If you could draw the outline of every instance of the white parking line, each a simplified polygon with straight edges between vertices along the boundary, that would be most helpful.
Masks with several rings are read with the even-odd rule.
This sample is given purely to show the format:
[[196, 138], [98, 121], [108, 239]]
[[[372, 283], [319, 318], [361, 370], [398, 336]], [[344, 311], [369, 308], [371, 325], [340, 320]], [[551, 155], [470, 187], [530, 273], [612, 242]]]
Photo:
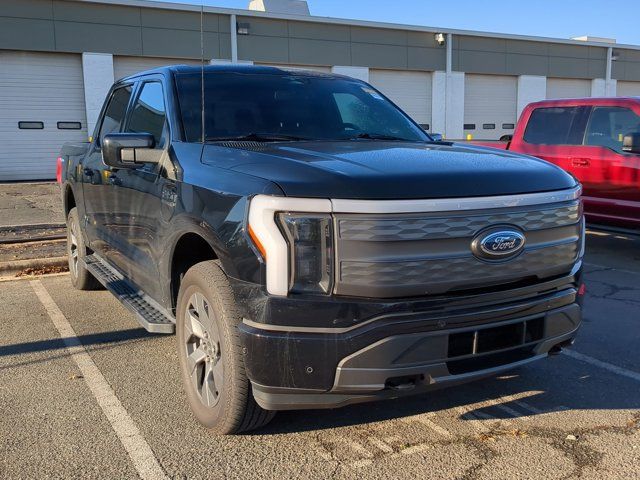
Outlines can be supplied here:
[[529, 411], [529, 412], [537, 415], [545, 413], [544, 411], [533, 406], [525, 402], [520, 401], [515, 399], [514, 403], [525, 410]]
[[479, 418], [481, 418], [484, 420], [495, 420], [495, 418], [481, 411], [471, 412], [473, 405], [469, 406], [465, 406], [455, 407], [452, 410], [458, 414], [461, 419], [465, 420], [465, 426], [469, 426], [481, 433], [487, 431], [488, 427], [484, 425]]
[[437, 416], [433, 411], [429, 413], [421, 414], [406, 417], [401, 420], [405, 423], [417, 422], [429, 428], [435, 432], [443, 436], [448, 438], [452, 436], [450, 432], [444, 428], [438, 425], [429, 418]]
[[80, 370], [86, 383], [130, 458], [141, 479], [164, 479], [168, 478], [163, 471], [152, 450], [142, 435], [135, 423], [121, 403], [108, 383], [81, 343], [72, 327], [57, 305], [39, 280], [33, 280], [29, 282], [54, 325], [58, 331], [72, 358]]
[[388, 444], [382, 440], [375, 437], [369, 437], [368, 440], [370, 443], [385, 453], [393, 453], [393, 447], [392, 447]]
[[531, 419], [527, 416], [523, 416], [521, 412], [519, 412], [512, 408], [506, 405], [498, 404], [496, 404], [495, 407], [503, 411], [512, 417], [525, 421], [529, 421]]
[[626, 377], [640, 382], [640, 373], [617, 366], [597, 359], [580, 353], [574, 350], [566, 349], [561, 352], [562, 354], [570, 357], [590, 364], [609, 371], [618, 375]]

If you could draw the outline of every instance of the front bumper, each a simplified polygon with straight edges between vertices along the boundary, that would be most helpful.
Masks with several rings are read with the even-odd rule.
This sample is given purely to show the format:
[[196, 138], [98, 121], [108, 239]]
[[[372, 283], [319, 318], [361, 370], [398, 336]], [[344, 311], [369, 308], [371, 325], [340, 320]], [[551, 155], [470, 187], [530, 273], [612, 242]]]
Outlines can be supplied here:
[[[244, 349], [246, 371], [252, 383], [255, 399], [264, 409], [277, 410], [314, 408], [331, 408], [353, 403], [396, 397], [456, 384], [495, 374], [544, 357], [556, 346], [571, 343], [581, 323], [581, 299], [578, 293], [582, 275], [579, 264], [570, 275], [535, 285], [491, 294], [460, 298], [440, 299], [436, 306], [425, 308], [424, 300], [398, 301], [401, 309], [359, 320], [350, 326], [335, 327], [309, 326], [303, 319], [296, 324], [291, 321], [292, 311], [303, 317], [307, 315], [306, 300], [298, 300], [292, 297], [276, 300], [288, 302], [289, 325], [261, 322], [246, 318], [239, 327]], [[346, 312], [356, 312], [363, 302], [371, 310], [371, 301], [342, 297], [342, 324]], [[389, 308], [389, 302], [384, 302], [385, 309]]]

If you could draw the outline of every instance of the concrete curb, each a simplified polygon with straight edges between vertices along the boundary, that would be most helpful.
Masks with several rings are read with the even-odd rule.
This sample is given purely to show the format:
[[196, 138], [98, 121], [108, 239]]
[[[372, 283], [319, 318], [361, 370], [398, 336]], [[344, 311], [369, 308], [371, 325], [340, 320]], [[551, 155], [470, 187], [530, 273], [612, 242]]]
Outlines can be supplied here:
[[43, 258], [0, 262], [0, 273], [4, 276], [14, 274], [28, 268], [35, 268], [68, 266], [68, 259], [65, 255], [61, 257]]
[[8, 225], [0, 225], [0, 232], [10, 231], [14, 231], [17, 229], [59, 229], [66, 228], [66, 223], [37, 223], [35, 224], [30, 224]]

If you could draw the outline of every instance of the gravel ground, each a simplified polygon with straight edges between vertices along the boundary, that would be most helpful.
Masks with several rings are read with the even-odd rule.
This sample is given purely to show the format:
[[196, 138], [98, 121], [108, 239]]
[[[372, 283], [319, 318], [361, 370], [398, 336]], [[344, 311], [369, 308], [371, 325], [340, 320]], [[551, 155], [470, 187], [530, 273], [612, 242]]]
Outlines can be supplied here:
[[45, 183], [0, 183], [0, 227], [39, 224], [65, 223], [59, 185], [53, 182]]

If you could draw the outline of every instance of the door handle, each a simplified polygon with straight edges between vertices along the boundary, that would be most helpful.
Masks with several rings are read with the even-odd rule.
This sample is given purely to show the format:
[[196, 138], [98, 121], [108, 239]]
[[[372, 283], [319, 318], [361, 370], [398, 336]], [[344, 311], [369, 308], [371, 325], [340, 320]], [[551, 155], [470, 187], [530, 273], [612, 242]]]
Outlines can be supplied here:
[[590, 165], [590, 160], [587, 158], [572, 158], [571, 161], [572, 166], [581, 167], [586, 167]]

